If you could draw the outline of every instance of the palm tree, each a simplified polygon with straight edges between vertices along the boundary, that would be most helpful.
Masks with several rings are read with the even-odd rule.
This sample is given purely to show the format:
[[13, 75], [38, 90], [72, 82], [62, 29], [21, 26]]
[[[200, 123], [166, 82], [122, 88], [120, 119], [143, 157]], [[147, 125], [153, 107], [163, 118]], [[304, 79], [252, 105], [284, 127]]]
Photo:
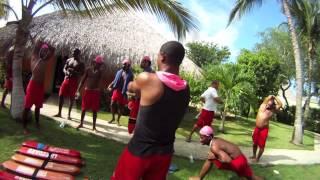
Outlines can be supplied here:
[[314, 73], [313, 72], [314, 63], [316, 59], [317, 55], [317, 46], [320, 40], [320, 2], [317, 0], [302, 0], [300, 1], [293, 1], [290, 7], [292, 14], [294, 20], [296, 25], [300, 32], [300, 38], [307, 50], [306, 56], [308, 64], [307, 87], [307, 98], [304, 105], [305, 108], [303, 120], [305, 121], [309, 119], [310, 102], [313, 77]]
[[[284, 15], [286, 16], [290, 34], [294, 54], [296, 74], [296, 103], [295, 120], [292, 143], [297, 144], [303, 144], [302, 119], [302, 102], [303, 80], [303, 63], [301, 59], [299, 44], [296, 31], [294, 25], [290, 9], [290, 5], [289, 0], [280, 0], [283, 10]], [[236, 16], [240, 18], [244, 14], [252, 9], [255, 5], [261, 6], [264, 0], [237, 0], [235, 5], [230, 14], [229, 19], [228, 25], [233, 21]], [[291, 3], [297, 0], [290, 0]]]
[[[183, 7], [180, 3], [173, 0], [113, 0], [51, 0], [31, 0], [27, 1], [22, 1], [22, 16], [18, 24], [15, 41], [14, 43], [15, 47], [13, 61], [13, 80], [12, 103], [11, 114], [13, 118], [17, 119], [21, 117], [23, 108], [24, 94], [21, 75], [22, 69], [22, 62], [25, 52], [25, 46], [28, 40], [29, 34], [29, 28], [34, 16], [44, 7], [48, 5], [52, 5], [66, 12], [68, 10], [72, 10], [79, 13], [91, 16], [101, 15], [107, 12], [111, 13], [115, 13], [115, 10], [127, 11], [132, 9], [138, 11], [149, 12], [157, 17], [161, 20], [168, 23], [171, 29], [178, 38], [179, 39], [184, 38], [187, 32], [192, 29], [196, 29], [195, 20], [190, 14], [188, 10]], [[14, 11], [10, 6], [7, 1], [1, 0], [1, 4], [0, 7], [7, 7], [3, 9]], [[39, 8], [35, 9], [34, 8], [36, 4], [40, 4]]]
[[[220, 96], [223, 97], [224, 104], [223, 104], [221, 116], [222, 116], [222, 120], [219, 129], [222, 132], [224, 132], [225, 119], [227, 112], [231, 112], [237, 106], [240, 101], [240, 97], [249, 97], [250, 93], [251, 85], [249, 75], [248, 73], [244, 73], [243, 69], [241, 65], [233, 64], [223, 64], [221, 65], [210, 65], [205, 69], [207, 81], [212, 81], [212, 79], [217, 79], [220, 83], [221, 87], [219, 91]], [[250, 102], [250, 99], [245, 99], [249, 102]]]

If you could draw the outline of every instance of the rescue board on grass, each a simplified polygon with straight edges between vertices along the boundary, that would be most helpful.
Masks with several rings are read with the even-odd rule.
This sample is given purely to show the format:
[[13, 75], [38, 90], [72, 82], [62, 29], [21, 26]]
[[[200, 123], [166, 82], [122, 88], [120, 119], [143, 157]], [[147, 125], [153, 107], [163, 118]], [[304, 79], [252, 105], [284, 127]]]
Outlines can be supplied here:
[[78, 158], [62, 155], [61, 154], [51, 153], [35, 149], [26, 147], [20, 147], [20, 148], [17, 152], [25, 155], [34, 157], [42, 159], [46, 159], [50, 161], [58, 162], [63, 163], [76, 165], [80, 166], [84, 164], [82, 160]]
[[81, 157], [81, 153], [79, 151], [72, 149], [68, 149], [56, 147], [40, 143], [36, 141], [29, 140], [22, 143], [23, 146], [33, 148], [35, 149], [44, 151], [54, 153], [70, 156], [76, 157], [79, 158]]
[[31, 179], [22, 177], [5, 171], [0, 171], [0, 180], [33, 180]]
[[2, 163], [2, 166], [6, 169], [14, 172], [21, 175], [26, 176], [33, 179], [50, 180], [74, 180], [74, 177], [71, 175], [63, 173], [56, 172], [45, 170], [40, 169], [24, 165], [21, 164], [13, 161], [11, 160], [9, 160]]
[[53, 162], [48, 162], [50, 161], [35, 158], [20, 154], [16, 154], [12, 156], [11, 159], [19, 163], [21, 163], [27, 165], [32, 166], [36, 168], [40, 168], [42, 169], [55, 171], [65, 173], [75, 175], [80, 173], [80, 168], [74, 165], [57, 163]]

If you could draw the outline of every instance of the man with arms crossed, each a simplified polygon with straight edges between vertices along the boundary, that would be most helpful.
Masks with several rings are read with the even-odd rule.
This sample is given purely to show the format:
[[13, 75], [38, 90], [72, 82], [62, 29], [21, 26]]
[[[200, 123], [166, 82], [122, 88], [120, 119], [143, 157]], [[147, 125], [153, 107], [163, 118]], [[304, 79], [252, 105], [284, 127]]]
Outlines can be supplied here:
[[59, 109], [58, 114], [55, 115], [55, 117], [61, 117], [61, 113], [62, 107], [64, 103], [64, 99], [65, 97], [69, 97], [69, 104], [68, 119], [71, 120], [71, 112], [75, 97], [78, 85], [78, 81], [81, 76], [83, 72], [84, 67], [83, 63], [80, 62], [80, 55], [81, 51], [79, 49], [75, 49], [73, 53], [73, 58], [69, 58], [66, 62], [63, 71], [65, 75], [64, 81], [61, 85], [59, 93]]

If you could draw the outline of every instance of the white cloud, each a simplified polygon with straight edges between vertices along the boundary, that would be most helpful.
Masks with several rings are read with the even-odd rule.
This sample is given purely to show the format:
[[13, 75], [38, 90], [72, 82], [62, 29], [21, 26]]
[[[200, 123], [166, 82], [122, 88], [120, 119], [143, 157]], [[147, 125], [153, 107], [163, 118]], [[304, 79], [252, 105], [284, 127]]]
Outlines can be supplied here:
[[[199, 31], [195, 31], [188, 33], [186, 38], [185, 43], [192, 41], [203, 41], [216, 43], [221, 46], [226, 46], [230, 48], [232, 61], [238, 55], [240, 50], [235, 47], [235, 43], [239, 36], [239, 29], [241, 25], [239, 21], [232, 24], [227, 28], [227, 24], [230, 10], [233, 4], [224, 0], [217, 0], [217, 3], [213, 4], [216, 5], [209, 8], [205, 8], [204, 6], [199, 4], [199, 1], [195, 0], [189, 0], [187, 4], [184, 4], [185, 8], [187, 6], [193, 15], [193, 16], [197, 18], [199, 22]], [[161, 34], [169, 40], [176, 39], [166, 23], [160, 22], [157, 18], [152, 15], [140, 12], [139, 16], [143, 19], [150, 25], [153, 27]]]
[[226, 46], [230, 48], [231, 54], [231, 59], [234, 59], [239, 53], [239, 49], [236, 48], [235, 43], [239, 36], [239, 29], [241, 25], [239, 22], [232, 23], [229, 27], [226, 27], [228, 22], [229, 14], [232, 4], [224, 0], [217, 0], [221, 3], [213, 3], [216, 5], [209, 8], [204, 8], [206, 7], [200, 5], [196, 0], [190, 0], [190, 10], [194, 15], [194, 16], [198, 18], [200, 26], [200, 31], [192, 33], [188, 36], [187, 41], [201, 41], [212, 42], [216, 43], [221, 46]]

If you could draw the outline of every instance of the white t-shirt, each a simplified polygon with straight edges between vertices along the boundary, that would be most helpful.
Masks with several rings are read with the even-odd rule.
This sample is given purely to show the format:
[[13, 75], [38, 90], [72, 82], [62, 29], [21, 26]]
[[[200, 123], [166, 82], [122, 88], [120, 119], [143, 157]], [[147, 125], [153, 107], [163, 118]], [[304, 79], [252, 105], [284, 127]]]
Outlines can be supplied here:
[[210, 87], [200, 96], [203, 97], [205, 99], [205, 103], [203, 107], [203, 109], [210, 111], [217, 111], [217, 102], [213, 99], [219, 96], [218, 95], [216, 89], [212, 87]]

